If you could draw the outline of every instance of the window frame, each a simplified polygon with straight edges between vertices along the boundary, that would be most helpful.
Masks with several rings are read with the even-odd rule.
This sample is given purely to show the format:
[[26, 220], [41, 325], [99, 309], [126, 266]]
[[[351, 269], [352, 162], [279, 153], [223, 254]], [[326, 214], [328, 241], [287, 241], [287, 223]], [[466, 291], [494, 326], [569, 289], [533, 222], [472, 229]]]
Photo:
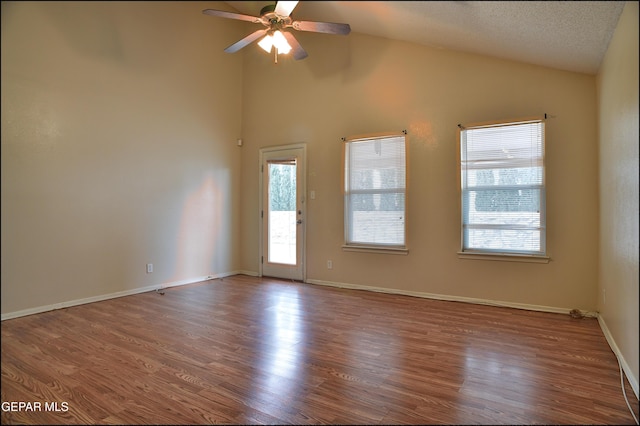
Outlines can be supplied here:
[[[406, 131], [399, 132], [379, 133], [354, 136], [343, 138], [342, 151], [342, 182], [344, 209], [344, 242], [342, 246], [343, 251], [350, 251], [406, 255], [408, 252], [407, 237], [408, 239], [407, 224], [408, 190], [409, 172], [409, 160], [407, 135]], [[372, 242], [367, 243], [359, 242], [349, 242], [349, 232], [351, 224], [349, 216], [350, 213], [348, 196], [350, 197], [347, 172], [348, 150], [347, 148], [350, 143], [354, 143], [379, 140], [390, 138], [402, 138], [404, 145], [404, 187], [402, 191], [404, 195], [403, 224], [403, 236], [404, 244], [383, 244]]]
[[[524, 118], [474, 123], [466, 125], [458, 125], [457, 138], [457, 159], [458, 171], [457, 176], [460, 225], [460, 249], [457, 254], [459, 258], [466, 259], [513, 261], [540, 263], [548, 263], [549, 259], [547, 244], [547, 222], [546, 193], [547, 188], [546, 177], [546, 117], [534, 116]], [[508, 127], [533, 123], [541, 123], [541, 181], [539, 185], [540, 195], [540, 219], [539, 230], [540, 234], [539, 241], [540, 251], [512, 250], [503, 248], [493, 249], [488, 249], [469, 247], [465, 247], [465, 234], [466, 228], [464, 207], [465, 203], [466, 189], [463, 185], [463, 176], [466, 169], [463, 165], [463, 132], [474, 129]], [[515, 166], [507, 169], [516, 169]], [[518, 228], [515, 224], [513, 230]]]

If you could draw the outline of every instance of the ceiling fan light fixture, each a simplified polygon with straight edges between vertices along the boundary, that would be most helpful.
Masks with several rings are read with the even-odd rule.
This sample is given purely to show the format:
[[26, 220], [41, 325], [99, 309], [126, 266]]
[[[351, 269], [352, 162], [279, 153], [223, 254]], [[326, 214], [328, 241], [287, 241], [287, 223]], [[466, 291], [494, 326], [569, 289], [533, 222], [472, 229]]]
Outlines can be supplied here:
[[292, 48], [284, 36], [281, 31], [278, 30], [273, 33], [273, 35], [267, 34], [258, 44], [262, 49], [269, 54], [272, 50], [275, 45], [278, 54], [286, 54], [290, 52]]
[[273, 44], [273, 38], [271, 35], [267, 34], [258, 44], [260, 47], [268, 53], [270, 53], [272, 49]]
[[287, 41], [283, 34], [279, 31], [275, 31], [273, 35], [273, 44], [276, 48], [279, 54], [286, 54], [290, 52], [292, 48]]

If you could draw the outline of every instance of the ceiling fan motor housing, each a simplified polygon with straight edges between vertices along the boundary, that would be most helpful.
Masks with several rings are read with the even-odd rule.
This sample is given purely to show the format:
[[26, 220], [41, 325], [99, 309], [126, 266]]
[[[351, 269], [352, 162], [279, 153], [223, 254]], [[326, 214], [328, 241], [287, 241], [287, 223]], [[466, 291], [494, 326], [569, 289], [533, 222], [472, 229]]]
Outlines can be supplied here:
[[268, 13], [273, 13], [275, 10], [276, 5], [274, 4], [272, 5], [267, 5], [262, 8], [260, 12], [261, 17], [262, 16]]
[[281, 30], [285, 28], [291, 27], [293, 22], [292, 18], [288, 16], [284, 17], [277, 14], [275, 12], [276, 5], [267, 5], [261, 9], [260, 16], [260, 20], [265, 26], [269, 27], [269, 32], [272, 33], [278, 30]]

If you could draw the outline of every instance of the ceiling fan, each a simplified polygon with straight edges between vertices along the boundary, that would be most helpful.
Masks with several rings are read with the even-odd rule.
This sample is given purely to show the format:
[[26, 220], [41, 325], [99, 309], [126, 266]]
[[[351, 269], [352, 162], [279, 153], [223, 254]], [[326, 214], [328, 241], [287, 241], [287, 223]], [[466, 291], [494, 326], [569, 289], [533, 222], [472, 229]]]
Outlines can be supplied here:
[[349, 34], [351, 30], [349, 24], [307, 21], [296, 21], [290, 16], [299, 1], [277, 1], [275, 5], [268, 5], [262, 8], [259, 17], [212, 9], [204, 9], [203, 14], [263, 24], [266, 28], [257, 30], [223, 50], [228, 53], [234, 53], [262, 37], [259, 46], [269, 53], [273, 50], [276, 64], [278, 54], [285, 54], [292, 50], [295, 61], [305, 59], [308, 55], [291, 32], [285, 30], [291, 28], [300, 31], [345, 35]]

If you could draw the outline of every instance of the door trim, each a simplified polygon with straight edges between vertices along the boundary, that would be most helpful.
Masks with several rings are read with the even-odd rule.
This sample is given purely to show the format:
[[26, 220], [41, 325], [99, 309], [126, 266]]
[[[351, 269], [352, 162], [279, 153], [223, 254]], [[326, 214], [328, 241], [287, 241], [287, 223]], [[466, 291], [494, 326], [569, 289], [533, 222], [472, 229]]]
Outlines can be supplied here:
[[266, 254], [264, 251], [264, 220], [261, 216], [261, 212], [267, 207], [263, 205], [264, 177], [264, 173], [261, 171], [265, 155], [282, 151], [301, 149], [301, 156], [300, 161], [303, 168], [302, 173], [303, 174], [302, 185], [298, 185], [301, 192], [302, 218], [302, 237], [301, 260], [302, 281], [306, 283], [306, 245], [307, 237], [306, 226], [308, 210], [307, 205], [307, 191], [306, 187], [307, 177], [307, 143], [298, 143], [294, 144], [264, 147], [259, 149], [259, 161], [258, 168], [259, 180], [258, 203], [259, 239], [258, 243], [259, 245], [258, 262], [259, 266], [259, 276], [263, 276], [263, 259]]

